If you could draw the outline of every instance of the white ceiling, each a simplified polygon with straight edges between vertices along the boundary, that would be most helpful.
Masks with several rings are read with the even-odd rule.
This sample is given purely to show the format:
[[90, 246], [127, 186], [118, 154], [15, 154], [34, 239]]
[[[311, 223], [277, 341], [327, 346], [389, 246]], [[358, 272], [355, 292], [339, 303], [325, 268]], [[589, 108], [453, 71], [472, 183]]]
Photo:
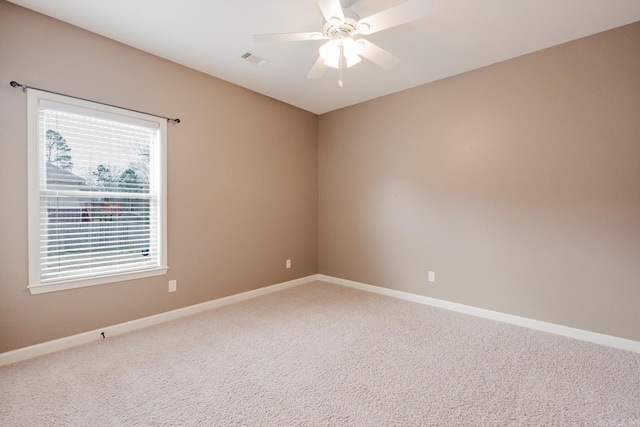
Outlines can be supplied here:
[[[236, 84], [314, 113], [319, 114], [420, 85], [640, 20], [640, 0], [433, 0], [435, 11], [433, 16], [367, 36], [369, 40], [401, 58], [401, 64], [392, 70], [385, 70], [365, 60], [346, 71], [343, 89], [337, 86], [337, 70], [330, 69], [322, 80], [308, 80], [306, 76], [318, 57], [319, 41], [258, 44], [253, 42], [252, 34], [322, 31], [323, 16], [315, 0], [9, 0], [14, 3]], [[364, 17], [400, 3], [402, 0], [342, 0], [342, 4]], [[248, 50], [270, 61], [266, 66], [258, 67], [240, 58]]]

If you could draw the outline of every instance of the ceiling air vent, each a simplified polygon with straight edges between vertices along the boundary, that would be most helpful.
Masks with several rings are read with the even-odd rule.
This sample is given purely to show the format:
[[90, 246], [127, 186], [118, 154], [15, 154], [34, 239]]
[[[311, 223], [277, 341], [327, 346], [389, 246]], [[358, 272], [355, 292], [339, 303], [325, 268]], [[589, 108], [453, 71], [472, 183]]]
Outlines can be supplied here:
[[269, 60], [260, 57], [249, 51], [244, 52], [241, 56], [242, 59], [251, 63], [257, 66], [263, 66], [270, 62]]

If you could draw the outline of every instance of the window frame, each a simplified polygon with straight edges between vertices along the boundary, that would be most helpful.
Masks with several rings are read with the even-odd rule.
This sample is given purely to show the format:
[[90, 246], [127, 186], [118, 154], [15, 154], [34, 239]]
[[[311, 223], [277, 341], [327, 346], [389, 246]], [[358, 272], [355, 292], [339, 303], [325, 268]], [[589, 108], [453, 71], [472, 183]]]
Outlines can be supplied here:
[[[34, 89], [27, 89], [28, 188], [28, 235], [29, 275], [28, 288], [31, 294], [37, 294], [92, 286], [144, 278], [166, 274], [168, 270], [167, 249], [167, 123], [166, 119], [107, 105]], [[131, 119], [157, 123], [159, 131], [158, 144], [158, 156], [159, 184], [157, 222], [158, 266], [125, 272], [117, 272], [96, 276], [73, 279], [65, 279], [42, 283], [41, 276], [40, 241], [40, 175], [43, 170], [39, 139], [40, 109], [41, 101], [70, 105], [73, 109], [91, 110], [103, 115], [122, 117], [124, 123]]]

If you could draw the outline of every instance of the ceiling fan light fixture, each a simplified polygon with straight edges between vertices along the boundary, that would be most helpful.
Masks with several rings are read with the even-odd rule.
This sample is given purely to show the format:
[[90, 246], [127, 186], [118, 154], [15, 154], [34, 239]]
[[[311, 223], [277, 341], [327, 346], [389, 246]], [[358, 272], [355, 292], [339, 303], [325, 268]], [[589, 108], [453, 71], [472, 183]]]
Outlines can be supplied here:
[[339, 67], [340, 49], [340, 45], [342, 45], [346, 62], [346, 67], [348, 68], [362, 61], [359, 55], [363, 48], [363, 44], [350, 37], [343, 37], [330, 40], [320, 47], [320, 55], [324, 60], [327, 66], [337, 69]]
[[392, 69], [400, 62], [399, 58], [368, 40], [366, 36], [409, 23], [433, 14], [433, 0], [394, 0], [398, 4], [360, 19], [358, 13], [342, 6], [347, 2], [349, 7], [355, 0], [315, 0], [324, 18], [322, 26], [322, 32], [310, 32], [259, 34], [253, 36], [255, 42], [294, 41], [315, 41], [321, 39], [328, 41], [319, 48], [319, 56], [307, 76], [310, 80], [323, 77], [328, 68], [338, 69], [338, 82], [342, 88], [344, 70], [360, 62], [362, 57], [376, 65], [388, 70]]

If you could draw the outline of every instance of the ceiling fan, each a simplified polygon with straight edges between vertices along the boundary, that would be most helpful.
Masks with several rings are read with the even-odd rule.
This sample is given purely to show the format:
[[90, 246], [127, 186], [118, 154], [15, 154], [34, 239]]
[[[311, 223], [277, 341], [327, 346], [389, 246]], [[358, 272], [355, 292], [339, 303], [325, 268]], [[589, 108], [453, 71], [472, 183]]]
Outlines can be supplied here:
[[329, 67], [338, 69], [338, 86], [343, 87], [343, 77], [344, 67], [348, 68], [360, 62], [362, 57], [386, 69], [392, 69], [399, 63], [399, 58], [363, 37], [428, 16], [433, 13], [433, 5], [432, 0], [406, 0], [397, 5], [361, 19], [355, 12], [347, 8], [343, 8], [340, 0], [316, 0], [324, 18], [323, 28], [321, 32], [259, 34], [253, 36], [255, 42], [279, 42], [328, 40], [319, 48], [319, 57], [306, 78], [313, 79], [323, 77]]

